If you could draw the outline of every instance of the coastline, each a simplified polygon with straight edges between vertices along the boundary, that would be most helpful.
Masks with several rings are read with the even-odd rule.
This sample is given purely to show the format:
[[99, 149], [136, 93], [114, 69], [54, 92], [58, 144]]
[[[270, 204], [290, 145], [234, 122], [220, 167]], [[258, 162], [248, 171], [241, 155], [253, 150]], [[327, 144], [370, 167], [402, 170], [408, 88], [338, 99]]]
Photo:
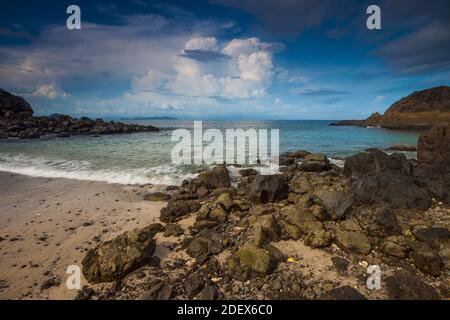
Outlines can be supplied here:
[[[44, 178], [27, 176], [6, 172], [0, 172], [0, 205], [2, 209], [0, 215], [0, 255], [0, 299], [74, 299], [78, 290], [67, 290], [65, 284], [68, 275], [65, 273], [67, 266], [73, 264], [81, 266], [81, 262], [87, 250], [95, 246], [98, 242], [109, 240], [126, 231], [142, 227], [159, 221], [159, 210], [165, 206], [165, 202], [152, 202], [143, 200], [141, 194], [150, 190], [157, 190], [163, 186], [137, 186], [110, 184], [102, 182], [84, 181], [61, 178]], [[43, 283], [54, 277], [60, 279], [60, 285], [41, 290]], [[160, 248], [156, 251], [163, 252], [165, 248]], [[87, 283], [82, 277], [82, 286]]]

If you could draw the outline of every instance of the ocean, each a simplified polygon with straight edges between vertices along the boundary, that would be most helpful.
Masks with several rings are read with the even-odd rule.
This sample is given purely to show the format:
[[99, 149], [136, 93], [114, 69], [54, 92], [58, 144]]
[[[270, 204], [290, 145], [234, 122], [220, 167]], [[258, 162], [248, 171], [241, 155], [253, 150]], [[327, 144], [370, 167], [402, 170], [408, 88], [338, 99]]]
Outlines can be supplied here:
[[[171, 141], [172, 131], [179, 128], [193, 130], [193, 121], [179, 121], [165, 120], [163, 121], [122, 121], [155, 126], [164, 130], [156, 132], [98, 136], [75, 136], [67, 138], [43, 138], [35, 140], [18, 140], [14, 139], [0, 140], [0, 171], [4, 171], [34, 176], [54, 178], [58, 177], [84, 180], [103, 181], [111, 183], [134, 184], [156, 184], [179, 185], [184, 179], [194, 177], [204, 168], [192, 165], [172, 165], [171, 152], [176, 143]], [[336, 165], [343, 165], [343, 159], [370, 147], [385, 149], [394, 144], [416, 145], [420, 132], [396, 131], [379, 128], [364, 128], [352, 126], [329, 126], [333, 121], [203, 121], [203, 130], [214, 128], [223, 132], [227, 129], [279, 129], [280, 153], [302, 149], [312, 152], [325, 153]], [[407, 157], [415, 157], [415, 153], [408, 153]], [[234, 167], [230, 167], [232, 172], [236, 171]]]

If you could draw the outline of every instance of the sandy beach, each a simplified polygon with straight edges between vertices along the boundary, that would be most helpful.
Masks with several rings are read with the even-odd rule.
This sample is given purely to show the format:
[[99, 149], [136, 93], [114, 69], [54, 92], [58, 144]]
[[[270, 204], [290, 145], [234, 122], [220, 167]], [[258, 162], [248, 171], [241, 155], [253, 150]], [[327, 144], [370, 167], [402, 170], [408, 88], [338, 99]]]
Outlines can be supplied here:
[[[0, 256], [0, 299], [73, 299], [77, 292], [66, 288], [66, 268], [70, 265], [80, 265], [86, 251], [98, 242], [108, 240], [128, 230], [145, 226], [158, 220], [160, 210], [165, 204], [161, 202], [143, 201], [139, 194], [151, 188], [147, 186], [142, 187], [63, 179], [53, 179], [32, 177], [0, 172]], [[42, 283], [53, 277], [60, 279], [60, 285], [41, 290]], [[82, 278], [82, 286], [87, 282]]]

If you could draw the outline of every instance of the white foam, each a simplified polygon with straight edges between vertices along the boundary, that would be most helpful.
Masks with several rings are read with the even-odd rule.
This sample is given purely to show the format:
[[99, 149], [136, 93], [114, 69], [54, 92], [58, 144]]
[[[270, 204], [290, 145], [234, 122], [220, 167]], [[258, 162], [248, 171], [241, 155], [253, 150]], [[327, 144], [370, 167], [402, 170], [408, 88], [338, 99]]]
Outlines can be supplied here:
[[149, 168], [133, 169], [123, 169], [119, 168], [105, 169], [94, 169], [89, 161], [78, 161], [54, 160], [47, 159], [40, 157], [32, 158], [22, 155], [18, 155], [0, 154], [0, 171], [4, 171], [36, 177], [59, 178], [64, 178], [89, 181], [100, 181], [109, 183], [128, 184], [134, 185], [137, 184], [152, 184], [175, 185], [180, 185], [184, 179], [193, 178], [197, 174], [184, 174], [175, 168], [168, 166], [162, 166]]

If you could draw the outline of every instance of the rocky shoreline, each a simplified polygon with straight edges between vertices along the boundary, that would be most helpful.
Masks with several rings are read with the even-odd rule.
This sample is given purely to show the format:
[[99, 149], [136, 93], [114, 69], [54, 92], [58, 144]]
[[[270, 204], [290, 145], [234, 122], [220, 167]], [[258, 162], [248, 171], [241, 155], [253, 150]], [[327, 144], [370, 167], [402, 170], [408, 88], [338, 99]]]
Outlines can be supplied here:
[[[242, 169], [237, 180], [232, 181], [226, 166], [219, 166], [183, 183], [181, 187], [169, 187], [164, 191], [144, 195], [150, 201], [168, 200], [167, 206], [161, 210], [160, 222], [122, 234], [89, 250], [82, 262], [84, 276], [91, 283], [79, 292], [77, 299], [327, 299], [335, 300], [388, 299], [449, 299], [450, 244], [450, 126], [434, 128], [420, 137], [418, 148], [418, 160], [407, 160], [405, 155], [396, 153], [389, 155], [377, 149], [371, 149], [346, 159], [344, 169], [331, 165], [326, 156], [302, 151], [288, 153], [281, 156], [282, 172], [276, 175], [259, 175], [254, 169]], [[162, 262], [154, 255], [156, 235], [173, 238], [175, 243], [168, 248], [175, 258]], [[369, 290], [366, 286], [368, 265], [378, 265], [381, 271], [382, 283], [380, 290]]]
[[76, 119], [70, 116], [57, 114], [46, 117], [37, 117], [33, 116], [33, 110], [29, 104], [22, 98], [11, 94], [1, 89], [0, 90], [0, 139], [5, 138], [12, 138], [33, 139], [48, 135], [60, 137], [68, 137], [72, 135], [95, 135], [116, 134], [140, 132], [148, 132], [159, 131], [157, 127], [128, 124], [113, 121], [107, 122], [101, 119], [91, 119], [87, 117]]

